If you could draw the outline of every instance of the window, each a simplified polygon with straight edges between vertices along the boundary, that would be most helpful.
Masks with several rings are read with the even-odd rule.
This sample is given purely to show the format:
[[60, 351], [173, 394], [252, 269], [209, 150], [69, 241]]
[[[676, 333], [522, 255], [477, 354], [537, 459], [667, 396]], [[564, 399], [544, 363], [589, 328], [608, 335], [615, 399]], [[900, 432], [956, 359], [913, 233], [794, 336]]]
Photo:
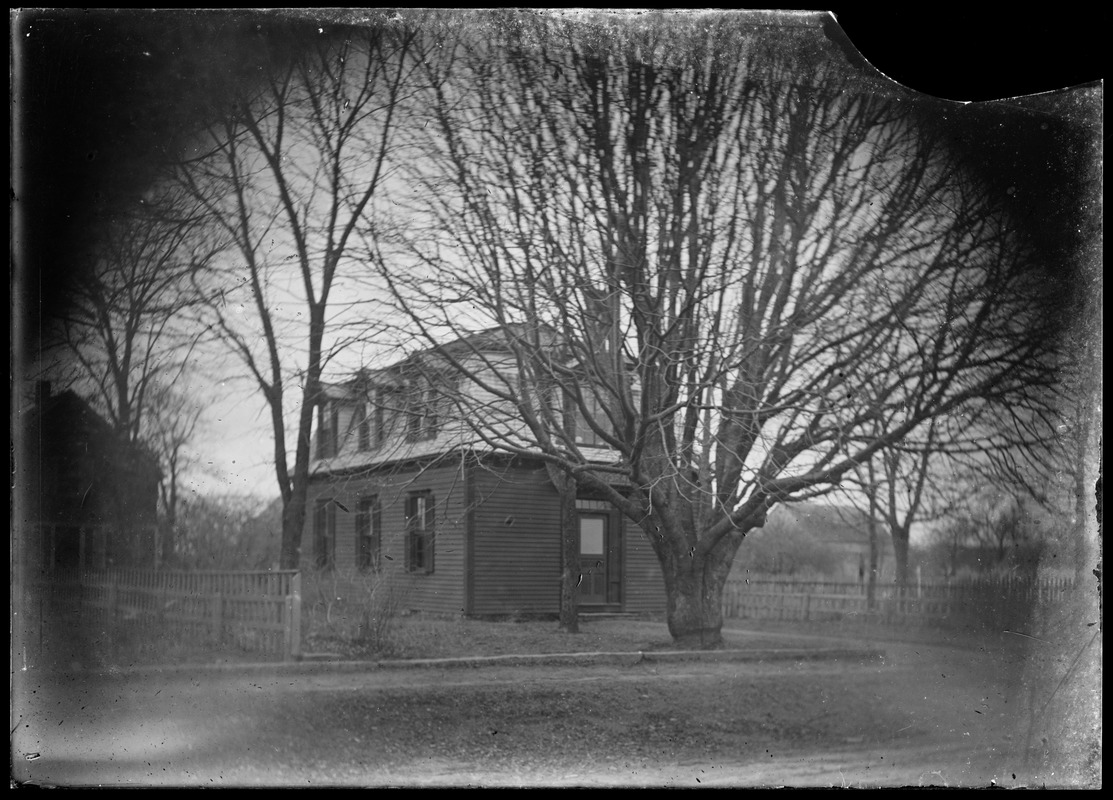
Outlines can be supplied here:
[[417, 384], [411, 391], [407, 405], [407, 438], [411, 441], [428, 440], [436, 437], [439, 425], [437, 397], [437, 391], [425, 384]]
[[396, 391], [388, 388], [382, 388], [367, 396], [367, 400], [359, 402], [355, 408], [353, 424], [357, 432], [359, 452], [366, 452], [381, 447], [387, 439], [387, 417], [383, 406], [397, 405]]
[[380, 510], [378, 498], [374, 497], [361, 498], [358, 502], [355, 520], [357, 566], [362, 571], [377, 571], [380, 567], [381, 536], [380, 531]]
[[406, 529], [407, 533], [406, 564], [408, 571], [430, 573], [434, 571], [435, 516], [433, 495], [428, 492], [417, 492], [409, 495], [406, 502]]
[[318, 458], [331, 458], [337, 454], [337, 440], [338, 416], [336, 404], [322, 400], [318, 408]]
[[380, 444], [386, 442], [393, 420], [399, 418], [402, 399], [400, 391], [396, 387], [388, 386], [377, 390], [375, 403], [373, 409], [373, 422], [376, 441]]
[[335, 537], [336, 519], [335, 512], [336, 506], [332, 498], [317, 500], [314, 511], [314, 565], [319, 569], [332, 569], [335, 565]]
[[[574, 417], [574, 436], [576, 443], [591, 446], [605, 446], [606, 443], [585, 417], [584, 411], [573, 399]], [[595, 426], [605, 429], [608, 421], [606, 414], [597, 396], [589, 390], [584, 390], [583, 395], [583, 406], [588, 413]]]

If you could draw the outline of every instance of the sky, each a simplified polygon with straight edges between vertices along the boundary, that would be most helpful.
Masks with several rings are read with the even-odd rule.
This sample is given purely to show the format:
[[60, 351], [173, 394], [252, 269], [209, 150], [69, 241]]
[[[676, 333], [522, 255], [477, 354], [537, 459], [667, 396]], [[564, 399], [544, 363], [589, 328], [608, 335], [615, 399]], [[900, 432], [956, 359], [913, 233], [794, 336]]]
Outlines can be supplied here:
[[[144, 191], [156, 158], [180, 145], [176, 135], [223, 81], [253, 74], [273, 43], [273, 14], [187, 11], [150, 12], [61, 9], [11, 11], [14, 211], [12, 313], [13, 371], [19, 376], [38, 351], [40, 322], [65, 310], [67, 299], [56, 287], [78, 267], [80, 250], [112, 207]], [[997, 14], [987, 19], [962, 12], [863, 11], [830, 6], [853, 45], [882, 75], [928, 94], [953, 100], [980, 101], [1047, 92], [1100, 79], [1098, 54], [1104, 51], [1104, 29], [1080, 14]], [[998, 104], [968, 130], [969, 145], [984, 152], [987, 171], [1017, 198], [1017, 213], [1025, 216], [1052, 255], [1071, 247], [1070, 199], [1078, 194], [1080, 139], [1058, 113], [1045, 122], [1010, 126], [1009, 104]], [[193, 473], [187, 490], [277, 495], [271, 460], [273, 441], [262, 401], [214, 373], [209, 386], [199, 387], [210, 410], [195, 455], [201, 468]]]

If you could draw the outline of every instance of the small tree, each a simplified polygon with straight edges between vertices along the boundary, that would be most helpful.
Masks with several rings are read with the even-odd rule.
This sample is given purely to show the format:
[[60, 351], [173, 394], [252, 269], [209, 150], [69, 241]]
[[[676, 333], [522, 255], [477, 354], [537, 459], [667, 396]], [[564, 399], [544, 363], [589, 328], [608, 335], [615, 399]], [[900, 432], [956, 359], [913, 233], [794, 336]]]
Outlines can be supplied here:
[[206, 497], [194, 496], [181, 503], [177, 520], [175, 550], [167, 562], [176, 568], [200, 570], [260, 570], [273, 568], [278, 560], [278, 538], [275, 534], [278, 520], [267, 514], [259, 515], [256, 498], [227, 495]]
[[[204, 204], [239, 257], [207, 275], [201, 285], [208, 299], [208, 321], [217, 337], [236, 358], [267, 405], [272, 429], [275, 476], [283, 503], [281, 566], [298, 567], [311, 459], [310, 440], [324, 365], [341, 346], [333, 292], [352, 263], [352, 247], [365, 227], [389, 173], [402, 100], [413, 91], [409, 78], [418, 59], [413, 31], [385, 19], [361, 28], [334, 30], [320, 37], [313, 26], [314, 43], [275, 36], [273, 58], [258, 83], [238, 87], [215, 113], [198, 145], [199, 156], [183, 163], [178, 175], [191, 194]], [[286, 434], [293, 417], [292, 438]]]
[[887, 530], [893, 545], [896, 584], [903, 590], [908, 585], [911, 532], [915, 524], [929, 522], [940, 512], [940, 484], [948, 481], [940, 466], [947, 456], [947, 446], [958, 443], [957, 434], [944, 432], [942, 423], [933, 419], [901, 441], [878, 452], [865, 464], [848, 473], [844, 481], [847, 496], [867, 515], [870, 543], [867, 591], [868, 601], [872, 607], [876, 593], [880, 533]]
[[159, 495], [161, 511], [160, 552], [160, 563], [172, 558], [177, 548], [175, 539], [178, 528], [179, 497], [182, 475], [192, 464], [187, 451], [197, 432], [205, 406], [192, 397], [175, 390], [172, 384], [157, 383], [149, 392], [148, 441], [161, 466], [159, 481]]

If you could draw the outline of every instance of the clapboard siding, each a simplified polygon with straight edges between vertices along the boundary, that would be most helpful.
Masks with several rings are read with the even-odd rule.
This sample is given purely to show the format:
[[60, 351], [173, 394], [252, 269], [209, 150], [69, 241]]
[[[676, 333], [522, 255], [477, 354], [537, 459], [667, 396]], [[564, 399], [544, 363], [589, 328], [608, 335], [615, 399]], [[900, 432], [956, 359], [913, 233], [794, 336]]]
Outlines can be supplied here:
[[[314, 509], [319, 498], [336, 500], [335, 566], [339, 573], [352, 574], [357, 569], [356, 514], [360, 498], [375, 496], [379, 498], [383, 566], [402, 586], [407, 608], [442, 613], [484, 615], [523, 613], [558, 614], [561, 572], [561, 508], [559, 498], [542, 466], [486, 459], [463, 466], [458, 462], [425, 469], [399, 467], [355, 474], [315, 476], [310, 487], [302, 550], [302, 566], [311, 570], [314, 562]], [[665, 607], [665, 592], [659, 564], [642, 531], [607, 504], [596, 501], [580, 501], [583, 510], [610, 512], [620, 550], [609, 562], [622, 571], [613, 575], [615, 607], [628, 612], [662, 612]], [[432, 491], [436, 502], [435, 571], [431, 574], [405, 572], [405, 516], [407, 495], [417, 491]]]
[[470, 614], [535, 613], [558, 613], [561, 567], [559, 498], [544, 469], [507, 468], [494, 469], [487, 465], [474, 467], [471, 476], [473, 501], [472, 602]]
[[626, 583], [624, 610], [628, 612], [649, 613], [665, 612], [666, 606], [666, 595], [660, 563], [650, 544], [641, 528], [627, 520], [624, 539], [625, 549]]
[[[335, 512], [336, 522], [335, 566], [338, 572], [349, 572], [357, 568], [357, 545], [355, 533], [355, 518], [359, 500], [364, 497], [377, 496], [380, 504], [381, 550], [382, 565], [401, 585], [406, 607], [441, 613], [462, 613], [464, 609], [464, 592], [466, 504], [462, 470], [458, 464], [425, 469], [392, 470], [360, 475], [316, 477], [310, 485], [309, 504], [302, 544], [302, 565], [311, 570], [314, 563], [314, 509], [319, 499], [333, 499], [339, 504]], [[436, 529], [433, 574], [405, 572], [405, 516], [407, 495], [420, 491], [430, 491], [434, 494]]]

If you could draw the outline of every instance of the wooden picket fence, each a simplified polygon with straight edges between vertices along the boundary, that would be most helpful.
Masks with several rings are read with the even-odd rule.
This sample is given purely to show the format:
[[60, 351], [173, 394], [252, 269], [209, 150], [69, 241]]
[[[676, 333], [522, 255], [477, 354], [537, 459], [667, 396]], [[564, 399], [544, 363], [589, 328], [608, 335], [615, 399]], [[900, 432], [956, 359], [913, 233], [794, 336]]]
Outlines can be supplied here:
[[987, 576], [953, 581], [910, 584], [902, 590], [894, 584], [877, 585], [872, 607], [868, 600], [865, 585], [861, 583], [781, 579], [736, 579], [728, 582], [724, 590], [724, 616], [729, 618], [798, 621], [815, 621], [857, 618], [886, 623], [929, 622], [938, 623], [957, 622], [1019, 627], [1026, 623], [1032, 608], [1061, 600], [1073, 589], [1074, 581], [1068, 578], [1038, 579], [1014, 576]]
[[146, 628], [161, 635], [208, 646], [231, 647], [288, 660], [301, 658], [301, 575], [297, 570], [236, 572], [220, 571], [201, 572], [115, 569], [53, 576], [50, 592], [54, 605], [71, 606], [85, 622], [103, 625], [110, 630]]

